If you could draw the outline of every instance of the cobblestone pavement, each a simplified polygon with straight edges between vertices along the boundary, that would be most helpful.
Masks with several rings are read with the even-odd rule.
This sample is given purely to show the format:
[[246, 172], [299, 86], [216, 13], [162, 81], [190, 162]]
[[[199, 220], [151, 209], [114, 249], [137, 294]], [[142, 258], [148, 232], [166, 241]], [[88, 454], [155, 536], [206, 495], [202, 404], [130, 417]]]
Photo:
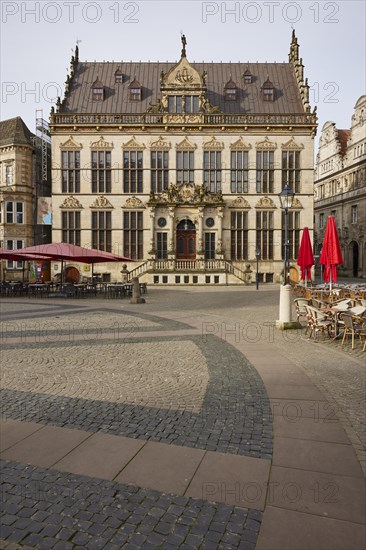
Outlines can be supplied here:
[[[268, 397], [258, 373], [238, 350], [214, 335], [204, 339], [187, 323], [163, 318], [139, 309], [132, 311], [126, 302], [113, 303], [97, 301], [56, 303], [48, 300], [26, 302], [2, 301], [2, 415], [11, 418], [124, 436], [170, 444], [262, 458], [272, 457], [272, 424]], [[2, 499], [4, 503], [0, 534], [4, 541], [31, 547], [64, 549], [73, 548], [139, 548], [226, 549], [233, 548], [254, 549], [262, 516], [261, 512], [133, 487], [4, 461], [2, 477]]]
[[[333, 405], [334, 411], [341, 421], [354, 446], [366, 474], [366, 406], [365, 401], [366, 389], [365, 354], [359, 341], [355, 342], [355, 349], [351, 350], [351, 343], [341, 346], [342, 339], [330, 340], [326, 337], [320, 336], [318, 342], [308, 339], [304, 328], [292, 331], [279, 331], [275, 329], [275, 322], [278, 318], [279, 302], [279, 291], [276, 285], [261, 285], [258, 291], [251, 287], [238, 290], [232, 287], [200, 290], [199, 288], [183, 289], [152, 289], [144, 311], [151, 310], [165, 316], [171, 316], [182, 322], [193, 321], [201, 327], [202, 334], [209, 332], [228, 342], [253, 342], [259, 345], [269, 343], [282, 352], [308, 375]], [[294, 309], [292, 318], [296, 318]]]
[[[278, 312], [279, 287], [269, 285], [257, 291], [253, 288], [149, 288], [146, 304], [132, 305], [126, 300], [34, 300], [10, 299], [1, 301], [3, 386], [2, 414], [10, 418], [125, 436], [261, 458], [270, 458], [272, 454], [272, 425], [268, 398], [260, 377], [247, 359], [234, 346], [241, 341], [274, 345], [274, 355], [279, 351], [304, 370], [333, 404], [355, 448], [360, 461], [364, 459], [365, 393], [364, 355], [361, 350], [342, 349], [339, 341], [308, 341], [303, 330], [281, 332], [273, 329]], [[117, 548], [245, 549], [254, 550], [262, 518], [261, 512], [179, 496], [6, 461], [3, 465], [1, 548], [12, 550], [18, 547], [70, 549]]]
[[1, 520], [0, 536], [4, 539], [9, 538], [12, 542], [43, 549], [68, 550], [86, 549], [97, 550], [104, 548], [110, 550], [143, 548], [149, 550], [160, 548], [167, 550], [178, 548], [189, 550], [200, 548], [210, 550], [217, 548], [224, 550], [235, 548], [253, 550], [262, 518], [261, 512], [181, 496], [167, 495], [154, 491], [121, 484], [7, 462], [2, 463], [2, 472], [4, 511]]

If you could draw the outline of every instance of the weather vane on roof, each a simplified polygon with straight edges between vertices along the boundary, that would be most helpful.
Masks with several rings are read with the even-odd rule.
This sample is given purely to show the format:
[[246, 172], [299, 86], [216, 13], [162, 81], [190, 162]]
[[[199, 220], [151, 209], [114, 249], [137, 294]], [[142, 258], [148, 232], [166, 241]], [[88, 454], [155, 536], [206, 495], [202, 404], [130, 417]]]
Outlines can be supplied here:
[[184, 35], [181, 30], [181, 34], [182, 48], [181, 55], [182, 57], [186, 57], [186, 47], [187, 41], [185, 35]]

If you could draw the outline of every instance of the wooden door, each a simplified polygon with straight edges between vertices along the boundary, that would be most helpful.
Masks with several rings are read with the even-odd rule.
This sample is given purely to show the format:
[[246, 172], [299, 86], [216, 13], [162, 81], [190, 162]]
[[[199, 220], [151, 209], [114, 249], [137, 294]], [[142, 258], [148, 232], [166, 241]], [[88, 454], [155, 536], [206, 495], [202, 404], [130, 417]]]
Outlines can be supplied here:
[[196, 259], [196, 230], [177, 230], [177, 236], [176, 259]]

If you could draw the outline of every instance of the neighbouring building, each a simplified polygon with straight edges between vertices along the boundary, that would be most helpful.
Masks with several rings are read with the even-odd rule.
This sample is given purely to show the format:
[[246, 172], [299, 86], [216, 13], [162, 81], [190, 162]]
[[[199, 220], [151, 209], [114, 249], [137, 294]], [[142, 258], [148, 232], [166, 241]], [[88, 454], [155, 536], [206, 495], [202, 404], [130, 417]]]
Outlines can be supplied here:
[[[131, 275], [140, 276], [142, 281], [157, 284], [215, 284], [242, 283], [250, 269], [254, 270], [257, 248], [259, 252], [260, 281], [277, 282], [283, 278], [284, 218], [278, 195], [287, 182], [297, 194], [289, 216], [290, 254], [295, 267], [301, 229], [306, 226], [313, 231], [313, 190], [314, 138], [317, 126], [316, 108], [312, 113], [309, 103], [309, 88], [299, 50], [298, 41], [293, 31], [288, 63], [232, 63], [188, 62], [186, 50], [187, 42], [183, 34], [181, 55], [178, 62], [82, 62], [76, 46], [67, 78], [64, 99], [59, 98], [50, 118], [52, 142], [53, 208], [53, 242], [63, 241], [115, 252], [136, 260], [127, 266]], [[105, 281], [121, 280], [120, 265], [109, 264], [93, 268]], [[81, 279], [90, 275], [89, 267], [75, 264], [73, 276]]]
[[362, 95], [358, 100], [355, 106], [350, 129], [337, 129], [335, 122], [326, 122], [323, 126], [320, 138], [316, 163], [314, 189], [314, 206], [315, 224], [314, 241], [316, 254], [320, 255], [327, 219], [330, 214], [335, 217], [339, 234], [344, 262], [339, 271], [343, 275], [353, 277], [366, 277], [366, 240], [365, 236], [366, 228], [366, 96]]
[[[17, 249], [32, 245], [51, 241], [51, 224], [37, 218], [38, 207], [46, 200], [50, 203], [51, 199], [50, 156], [50, 139], [40, 134], [41, 129], [48, 126], [46, 122], [37, 118], [36, 136], [29, 130], [21, 117], [17, 117], [0, 122], [0, 247], [9, 250]], [[22, 262], [1, 260], [1, 280], [18, 280], [23, 278], [23, 268], [28, 270], [28, 265]]]

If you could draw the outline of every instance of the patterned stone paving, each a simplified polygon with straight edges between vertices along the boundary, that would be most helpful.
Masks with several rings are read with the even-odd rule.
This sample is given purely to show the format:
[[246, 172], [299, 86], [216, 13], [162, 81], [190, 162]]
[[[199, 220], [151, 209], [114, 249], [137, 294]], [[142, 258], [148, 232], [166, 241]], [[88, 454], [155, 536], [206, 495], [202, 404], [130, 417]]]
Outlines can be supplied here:
[[[213, 336], [207, 337], [207, 342], [203, 342], [200, 336], [178, 337], [173, 338], [155, 337], [153, 343], [146, 342], [145, 355], [140, 355], [140, 367], [146, 371], [147, 364], [152, 366], [139, 389], [142, 394], [150, 386], [156, 389], [155, 399], [159, 398], [156, 406], [131, 405], [126, 398], [123, 403], [100, 398], [108, 394], [106, 389], [113, 380], [103, 378], [109, 354], [122, 357], [126, 346], [137, 347], [145, 340], [141, 337], [135, 341], [129, 339], [117, 344], [112, 340], [94, 340], [85, 351], [85, 342], [62, 342], [62, 349], [58, 343], [17, 344], [17, 353], [25, 363], [11, 364], [14, 353], [12, 344], [3, 345], [3, 355], [6, 372], [12, 376], [13, 384], [17, 389], [4, 388], [1, 392], [2, 415], [9, 418], [54, 424], [60, 426], [127, 436], [206, 449], [270, 459], [272, 452], [272, 428], [269, 401], [262, 381], [257, 372], [239, 351], [229, 344]], [[45, 384], [45, 377], [59, 375], [53, 373], [57, 363], [46, 364], [40, 376], [41, 365], [32, 371], [34, 376], [33, 380], [23, 376], [23, 371], [27, 371], [33, 354], [36, 360], [45, 350], [50, 357], [64, 357], [68, 349], [80, 360], [93, 363], [93, 367], [88, 373], [94, 372], [100, 383], [99, 398], [95, 400], [95, 388], [91, 399], [88, 395], [90, 384], [85, 387], [79, 383], [73, 383], [81, 373], [76, 364], [68, 386], [78, 397], [69, 397], [24, 391], [20, 388], [28, 388], [30, 383], [36, 387], [40, 383]], [[185, 353], [192, 345], [200, 362], [204, 356], [209, 376], [209, 381], [203, 375], [202, 384], [206, 390], [201, 406], [196, 402], [197, 392], [195, 381], [199, 384], [200, 364], [197, 375], [182, 362], [178, 363], [179, 380], [189, 391], [183, 396], [185, 409], [178, 401], [177, 384], [165, 383], [165, 388], [161, 383], [160, 360], [164, 366], [164, 358], [156, 354], [153, 368], [150, 352], [161, 344], [169, 344], [173, 349]], [[12, 358], [7, 361], [7, 353]], [[205, 373], [204, 364], [200, 367]]]
[[200, 549], [205, 550], [227, 550], [235, 548], [243, 550], [254, 550], [262, 518], [262, 512], [174, 495], [96, 479], [3, 461], [2, 466], [2, 503], [0, 537], [14, 543], [42, 549], [68, 550], [87, 549], [130, 550], [142, 548], [149, 550], [160, 548], [166, 550], [180, 548], [184, 550]]

